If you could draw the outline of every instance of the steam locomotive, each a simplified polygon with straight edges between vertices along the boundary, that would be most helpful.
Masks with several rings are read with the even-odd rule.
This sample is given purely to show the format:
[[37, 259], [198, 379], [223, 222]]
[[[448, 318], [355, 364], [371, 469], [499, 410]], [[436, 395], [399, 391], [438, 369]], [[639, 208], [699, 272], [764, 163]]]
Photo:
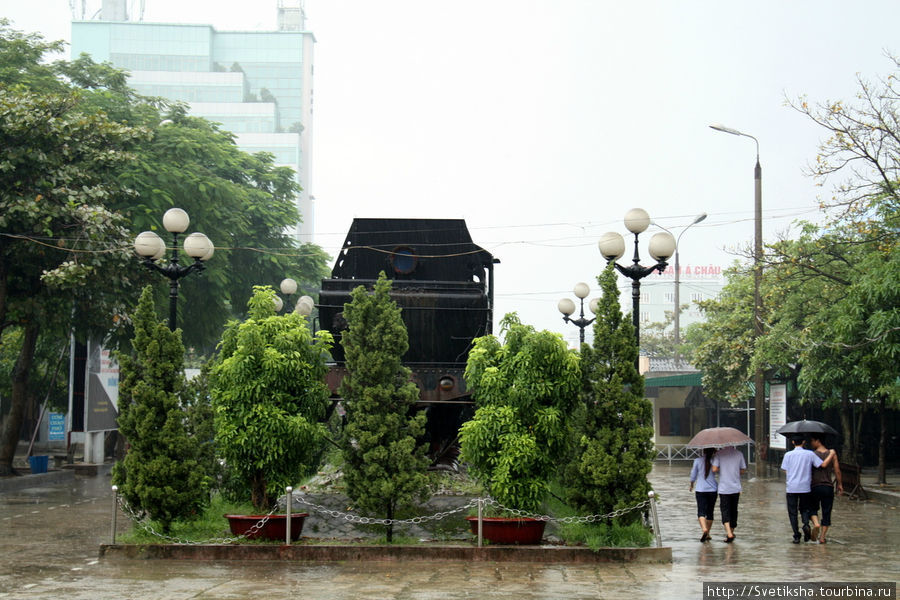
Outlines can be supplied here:
[[454, 470], [458, 450], [456, 434], [472, 403], [463, 376], [468, 353], [474, 339], [492, 332], [495, 258], [487, 251], [473, 243], [463, 219], [408, 219], [356, 218], [352, 223], [329, 279], [323, 279], [318, 303], [320, 327], [331, 331], [335, 340], [327, 382], [333, 397], [337, 398], [340, 381], [346, 373], [341, 336], [347, 325], [343, 317], [344, 304], [351, 302], [350, 292], [360, 284], [372, 288], [382, 270], [393, 282], [391, 297], [398, 305], [408, 332], [409, 348], [401, 361], [409, 368], [420, 392], [419, 407], [427, 411], [428, 422], [426, 434], [434, 469]]

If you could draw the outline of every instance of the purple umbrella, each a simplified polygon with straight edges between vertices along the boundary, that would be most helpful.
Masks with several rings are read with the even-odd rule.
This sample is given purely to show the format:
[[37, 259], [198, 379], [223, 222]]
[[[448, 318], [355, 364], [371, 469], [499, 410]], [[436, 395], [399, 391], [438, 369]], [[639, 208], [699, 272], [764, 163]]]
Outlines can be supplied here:
[[720, 448], [727, 447], [749, 443], [753, 443], [752, 439], [742, 432], [732, 427], [716, 427], [702, 430], [695, 435], [687, 445], [688, 447], [701, 448]]

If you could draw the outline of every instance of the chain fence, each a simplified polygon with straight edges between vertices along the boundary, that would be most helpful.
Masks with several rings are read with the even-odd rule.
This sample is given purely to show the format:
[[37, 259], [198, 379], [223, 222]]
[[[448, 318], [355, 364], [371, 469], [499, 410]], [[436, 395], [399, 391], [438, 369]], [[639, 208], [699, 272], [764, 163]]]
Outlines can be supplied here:
[[[360, 525], [416, 525], [430, 521], [437, 521], [468, 510], [488, 506], [519, 518], [527, 518], [547, 522], [570, 524], [575, 523], [591, 523], [609, 520], [630, 512], [647, 508], [653, 509], [654, 497], [629, 507], [618, 509], [605, 514], [597, 514], [581, 516], [556, 517], [506, 507], [491, 497], [472, 498], [465, 504], [453, 509], [405, 519], [390, 519], [361, 516], [353, 513], [330, 509], [307, 499], [301, 494], [285, 494], [285, 503], [288, 497], [322, 515]], [[196, 545], [233, 543], [253, 536], [263, 529], [271, 516], [279, 509], [279, 501], [267, 514], [263, 516], [243, 534], [230, 537], [215, 537], [200, 541], [186, 539], [168, 535], [153, 528], [146, 516], [141, 515], [132, 509], [124, 498], [119, 496], [114, 486], [113, 491], [115, 496], [112, 539], [115, 544], [115, 506], [119, 507], [132, 520], [134, 524], [153, 536], [174, 544]]]

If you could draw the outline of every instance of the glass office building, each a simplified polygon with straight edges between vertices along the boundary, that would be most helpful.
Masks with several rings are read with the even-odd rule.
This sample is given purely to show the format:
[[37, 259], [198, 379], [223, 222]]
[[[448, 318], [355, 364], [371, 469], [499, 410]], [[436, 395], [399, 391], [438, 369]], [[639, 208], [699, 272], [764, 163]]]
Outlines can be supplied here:
[[312, 84], [314, 37], [312, 33], [305, 30], [302, 0], [278, 0], [278, 31], [218, 31], [209, 25], [169, 24], [128, 21], [124, 8], [125, 0], [105, 0], [98, 20], [72, 21], [72, 57], [87, 53], [97, 62], [107, 61], [131, 72], [129, 83], [138, 93], [183, 101], [190, 105], [190, 113], [222, 124], [223, 128], [235, 133], [238, 146], [248, 152], [266, 151], [275, 155], [277, 164], [293, 167], [303, 189], [296, 200], [303, 221], [295, 232], [301, 242], [312, 241], [314, 215], [311, 192]]

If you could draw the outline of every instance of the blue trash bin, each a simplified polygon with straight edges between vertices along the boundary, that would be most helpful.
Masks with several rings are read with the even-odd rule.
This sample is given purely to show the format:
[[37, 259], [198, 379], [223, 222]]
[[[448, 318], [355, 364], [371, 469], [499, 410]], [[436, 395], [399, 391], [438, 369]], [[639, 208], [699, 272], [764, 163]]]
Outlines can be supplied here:
[[45, 455], [41, 456], [33, 456], [29, 457], [29, 463], [32, 474], [45, 473], [48, 471], [48, 466], [49, 456]]

